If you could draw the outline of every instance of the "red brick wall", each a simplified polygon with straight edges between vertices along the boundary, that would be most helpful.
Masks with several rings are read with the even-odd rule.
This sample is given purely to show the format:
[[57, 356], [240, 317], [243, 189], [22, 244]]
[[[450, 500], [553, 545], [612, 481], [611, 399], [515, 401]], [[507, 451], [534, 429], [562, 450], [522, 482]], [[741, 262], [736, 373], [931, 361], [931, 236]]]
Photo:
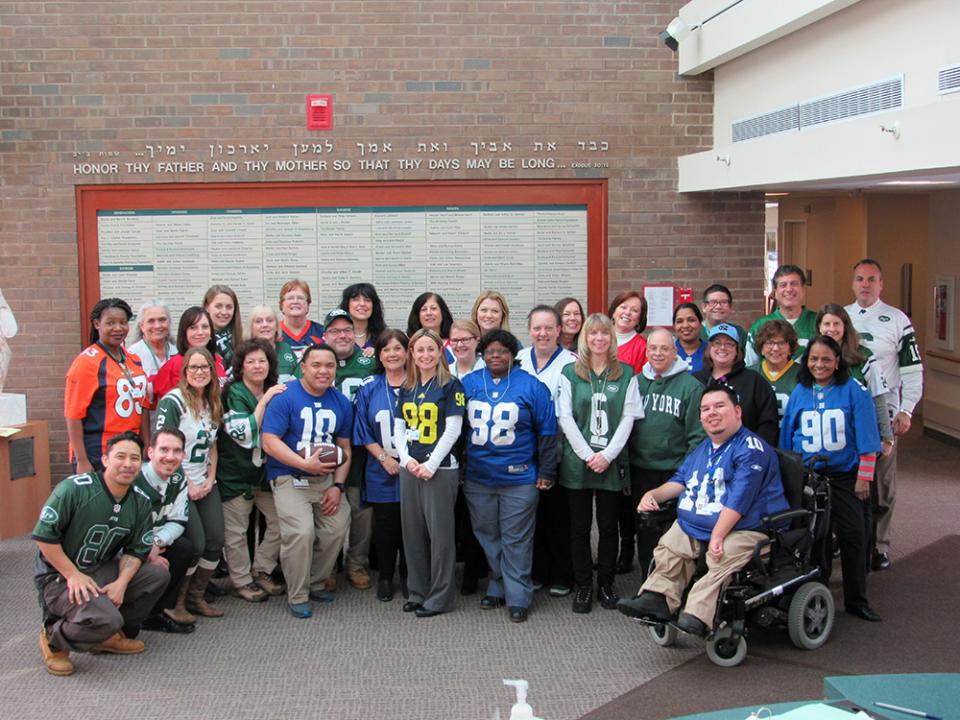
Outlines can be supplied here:
[[[50, 421], [55, 477], [65, 471], [66, 441], [62, 413], [62, 376], [80, 346], [74, 185], [99, 182], [337, 180], [380, 179], [609, 177], [609, 294], [647, 282], [676, 282], [700, 290], [712, 281], [726, 281], [737, 296], [740, 321], [760, 312], [763, 252], [763, 198], [759, 194], [682, 196], [676, 192], [676, 156], [711, 147], [712, 78], [678, 79], [675, 56], [655, 36], [673, 18], [682, 2], [405, 2], [143, 2], [0, 2], [0, 284], [20, 323], [7, 390], [27, 393], [30, 418]], [[418, 158], [417, 142], [448, 143], [447, 159], [475, 157], [470, 142], [512, 142], [513, 151], [480, 157], [552, 157], [566, 168], [549, 169], [345, 172], [287, 174], [244, 172], [191, 174], [128, 174], [123, 167], [149, 144], [185, 146], [178, 159], [210, 162], [209, 144], [268, 143], [272, 150], [254, 159], [290, 159], [292, 143], [331, 140], [337, 148], [328, 158], [360, 158], [355, 142], [393, 143], [393, 157]], [[309, 92], [334, 95], [334, 129], [326, 133], [305, 131], [305, 97]], [[74, 174], [75, 162], [120, 162], [120, 173], [108, 176]], [[583, 160], [605, 162], [607, 168], [574, 171], [568, 164]], [[577, 142], [609, 142], [607, 152], [580, 150]], [[534, 153], [533, 142], [557, 142], [557, 151]]]

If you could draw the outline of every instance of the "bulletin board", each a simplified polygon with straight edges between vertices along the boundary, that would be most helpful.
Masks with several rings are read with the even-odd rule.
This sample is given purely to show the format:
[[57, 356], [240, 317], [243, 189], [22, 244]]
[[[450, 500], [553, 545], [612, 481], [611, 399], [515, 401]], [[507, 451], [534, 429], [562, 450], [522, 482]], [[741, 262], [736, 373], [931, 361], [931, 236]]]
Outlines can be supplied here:
[[312, 292], [311, 318], [318, 320], [339, 303], [343, 287], [361, 281], [374, 284], [384, 304], [388, 324], [404, 328], [413, 299], [427, 289], [444, 297], [455, 317], [468, 317], [474, 300], [482, 290], [497, 290], [507, 298], [514, 316], [521, 316], [537, 303], [552, 304], [564, 296], [578, 297], [592, 311], [604, 311], [607, 291], [607, 180], [188, 184], [90, 185], [76, 189], [83, 340], [90, 327], [86, 319], [100, 297], [123, 297], [135, 310], [145, 299], [165, 299], [175, 320], [185, 308], [199, 303], [210, 284], [227, 284], [237, 292], [242, 313], [260, 303], [277, 309], [281, 284], [296, 277], [309, 282]]

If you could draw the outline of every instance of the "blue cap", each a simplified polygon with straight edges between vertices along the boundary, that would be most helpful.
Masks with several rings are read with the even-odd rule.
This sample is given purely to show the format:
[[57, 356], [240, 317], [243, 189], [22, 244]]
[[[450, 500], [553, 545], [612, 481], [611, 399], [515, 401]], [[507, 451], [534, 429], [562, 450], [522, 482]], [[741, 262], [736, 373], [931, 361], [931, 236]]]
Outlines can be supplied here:
[[710, 329], [708, 333], [708, 341], [712, 340], [715, 336], [722, 335], [726, 335], [735, 342], [739, 344], [739, 334], [736, 328], [730, 324], [722, 323]]

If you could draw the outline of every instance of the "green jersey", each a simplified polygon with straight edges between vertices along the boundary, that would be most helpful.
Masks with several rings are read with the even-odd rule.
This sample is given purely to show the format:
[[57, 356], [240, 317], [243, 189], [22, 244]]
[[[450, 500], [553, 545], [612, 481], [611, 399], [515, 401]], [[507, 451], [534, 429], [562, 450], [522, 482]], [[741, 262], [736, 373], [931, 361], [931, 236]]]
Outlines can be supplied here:
[[630, 441], [630, 463], [644, 470], [672, 471], [677, 469], [685, 457], [695, 449], [706, 436], [700, 421], [700, 401], [704, 387], [696, 378], [687, 371], [687, 365], [679, 357], [660, 377], [647, 362], [638, 380], [638, 387], [643, 400], [644, 420], [635, 424]]
[[185, 454], [183, 468], [189, 481], [194, 484], [202, 484], [207, 478], [210, 462], [210, 450], [216, 440], [217, 426], [212, 420], [208, 408], [197, 419], [187, 406], [180, 389], [175, 387], [163, 397], [158, 406], [156, 413], [155, 429], [170, 428], [178, 428], [186, 437]]
[[778, 408], [778, 418], [782, 420], [787, 402], [796, 385], [800, 364], [790, 360], [783, 370], [778, 373], [773, 373], [768, 369], [766, 359], [749, 368], [761, 375], [771, 386], [776, 397]]
[[[33, 539], [41, 543], [60, 545], [66, 555], [80, 571], [87, 572], [121, 553], [133, 555], [143, 562], [149, 554], [154, 541], [150, 499], [137, 486], [131, 486], [122, 498], [118, 499], [113, 496], [98, 473], [92, 472], [69, 477], [57, 485], [41, 510], [40, 517], [32, 533]], [[39, 552], [34, 569], [34, 579], [41, 585], [45, 578], [58, 572]]]
[[171, 545], [185, 530], [188, 520], [188, 502], [187, 481], [181, 466], [166, 480], [161, 479], [149, 462], [144, 464], [133, 485], [151, 501], [151, 514], [156, 544], [165, 547]]
[[796, 320], [792, 321], [783, 316], [779, 308], [772, 313], [758, 319], [751, 325], [748, 335], [745, 359], [746, 366], [758, 364], [761, 358], [754, 347], [754, 340], [761, 327], [768, 321], [776, 319], [784, 321], [792, 325], [798, 336], [798, 347], [796, 352], [793, 356], [793, 360], [799, 360], [809, 342], [818, 335], [816, 323], [816, 312], [803, 307], [800, 315]]
[[[573, 489], [594, 489], [612, 491], [621, 491], [629, 487], [629, 476], [620, 470], [626, 467], [626, 463], [618, 462], [635, 419], [643, 417], [641, 401], [632, 369], [628, 364], [620, 363], [623, 373], [615, 380], [608, 379], [606, 372], [598, 376], [592, 370], [588, 381], [575, 374], [576, 363], [570, 363], [562, 369], [559, 380], [557, 414], [563, 433], [562, 452], [559, 470], [559, 481], [562, 486]], [[594, 473], [584, 462], [596, 453], [602, 453], [611, 464], [604, 473]], [[622, 423], [626, 423], [623, 430], [617, 432]]]
[[[357, 347], [349, 358], [337, 360], [335, 387], [349, 399], [353, 404], [361, 386], [372, 380], [375, 367], [374, 359], [364, 356], [362, 349]], [[366, 449], [359, 447], [354, 447], [349, 472], [346, 483], [350, 487], [360, 488], [365, 469]]]
[[278, 365], [278, 382], [284, 383], [292, 379], [302, 377], [302, 370], [300, 366], [296, 355], [291, 347], [285, 341], [277, 341], [275, 347]]
[[241, 495], [250, 500], [256, 487], [267, 489], [266, 474], [261, 445], [260, 428], [253, 413], [259, 401], [242, 381], [229, 384], [223, 395], [224, 413], [223, 426], [217, 437], [218, 454], [217, 479], [222, 499], [226, 500]]

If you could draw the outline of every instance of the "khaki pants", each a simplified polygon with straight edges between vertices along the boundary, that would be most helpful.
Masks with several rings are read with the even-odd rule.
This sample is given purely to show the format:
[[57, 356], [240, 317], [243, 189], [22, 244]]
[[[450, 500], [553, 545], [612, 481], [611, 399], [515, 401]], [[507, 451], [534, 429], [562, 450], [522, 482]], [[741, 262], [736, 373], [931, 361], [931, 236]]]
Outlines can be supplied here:
[[[675, 614], [680, 607], [682, 595], [694, 573], [702, 542], [686, 535], [676, 520], [662, 537], [654, 552], [655, 569], [641, 587], [641, 591], [657, 592], [665, 596], [669, 609]], [[757, 542], [767, 537], [764, 533], [753, 531], [733, 531], [724, 540], [722, 557], [718, 562], [706, 555], [708, 572], [693, 585], [689, 592], [684, 610], [698, 618], [709, 628], [713, 628], [719, 595], [728, 577], [750, 560]]]
[[347, 570], [360, 570], [367, 567], [373, 529], [373, 510], [371, 506], [363, 506], [361, 499], [361, 487], [347, 487], [345, 495], [350, 507], [350, 515], [348, 539], [348, 545], [345, 553], [344, 564]]
[[332, 486], [333, 474], [327, 476], [303, 478], [309, 482], [309, 487], [294, 487], [292, 476], [286, 475], [275, 478], [273, 492], [281, 537], [280, 558], [288, 588], [288, 603], [306, 603], [310, 591], [323, 589], [324, 580], [331, 574], [348, 528], [350, 509], [346, 498], [342, 498], [337, 513], [328, 516], [321, 514], [320, 505], [324, 492]]
[[891, 537], [891, 523], [896, 497], [896, 477], [898, 438], [889, 457], [884, 457], [879, 453], [877, 458], [875, 482], [876, 498], [874, 509], [875, 531], [875, 545], [877, 550], [883, 552], [889, 552]]
[[272, 492], [255, 488], [251, 500], [239, 495], [223, 502], [224, 530], [225, 539], [223, 548], [233, 584], [238, 588], [246, 586], [252, 582], [250, 559], [247, 540], [247, 532], [254, 505], [266, 518], [266, 530], [262, 541], [257, 545], [253, 561], [253, 571], [269, 574], [275, 569], [279, 557], [281, 540], [276, 508]]

